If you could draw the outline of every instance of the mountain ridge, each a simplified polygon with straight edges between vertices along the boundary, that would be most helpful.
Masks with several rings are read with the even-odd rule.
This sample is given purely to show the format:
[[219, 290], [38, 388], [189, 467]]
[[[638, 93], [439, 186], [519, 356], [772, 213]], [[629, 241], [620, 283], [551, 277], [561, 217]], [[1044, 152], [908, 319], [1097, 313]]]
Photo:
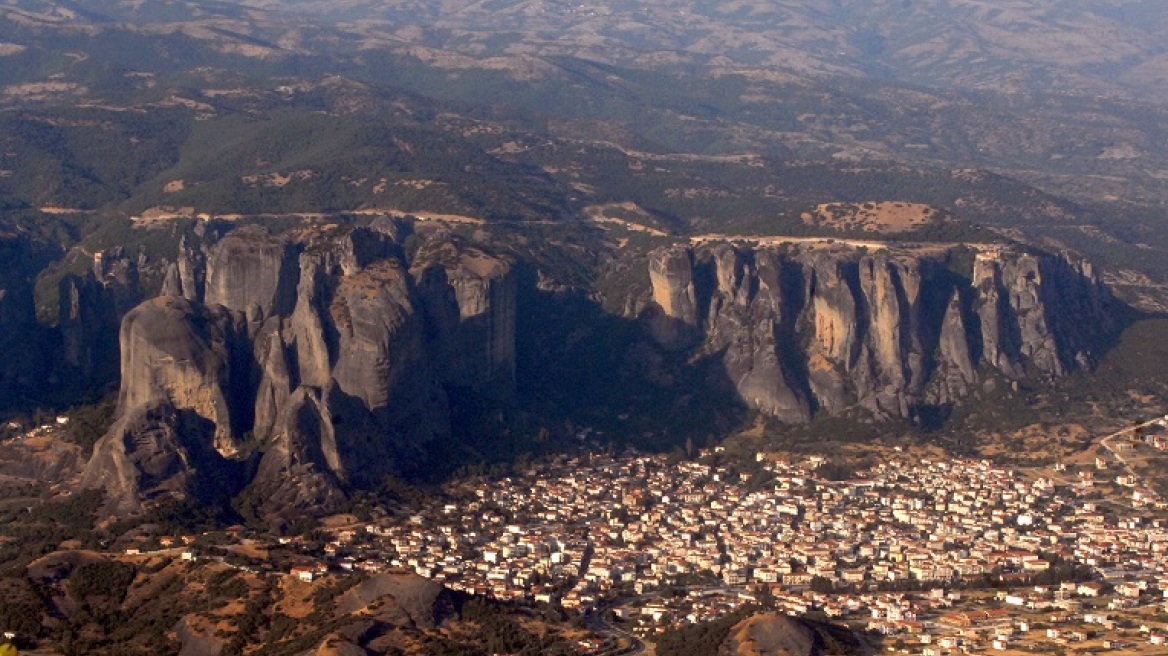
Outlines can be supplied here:
[[[275, 525], [301, 512], [335, 513], [353, 491], [378, 487], [387, 476], [417, 476], [469, 418], [526, 411], [547, 392], [529, 382], [575, 364], [533, 358], [543, 348], [564, 349], [557, 337], [543, 345], [526, 343], [532, 329], [563, 334], [568, 343], [589, 332], [610, 341], [625, 371], [563, 387], [568, 394], [587, 395], [589, 388], [652, 389], [661, 394], [700, 394], [787, 424], [804, 424], [819, 416], [866, 416], [879, 421], [931, 421], [974, 394], [1023, 381], [1045, 384], [1091, 366], [1121, 327], [1112, 319], [1114, 302], [1088, 263], [1004, 244], [973, 249], [937, 244], [866, 246], [828, 239], [775, 246], [679, 245], [651, 251], [638, 265], [647, 269], [649, 289], [628, 291], [624, 317], [573, 318], [565, 312], [572, 302], [530, 269], [535, 263], [499, 243], [469, 239], [430, 226], [419, 236], [408, 223], [380, 221], [369, 227], [308, 227], [279, 237], [252, 225], [234, 229], [173, 263], [162, 293], [125, 314], [121, 329], [121, 390], [115, 425], [95, 446], [82, 486], [102, 488], [116, 512], [139, 512], [162, 502], [239, 496], [255, 515]], [[692, 368], [692, 380], [682, 383], [673, 367]], [[589, 401], [593, 411], [618, 413], [602, 401]], [[657, 371], [626, 367], [647, 359]], [[421, 239], [408, 253], [400, 245]]]

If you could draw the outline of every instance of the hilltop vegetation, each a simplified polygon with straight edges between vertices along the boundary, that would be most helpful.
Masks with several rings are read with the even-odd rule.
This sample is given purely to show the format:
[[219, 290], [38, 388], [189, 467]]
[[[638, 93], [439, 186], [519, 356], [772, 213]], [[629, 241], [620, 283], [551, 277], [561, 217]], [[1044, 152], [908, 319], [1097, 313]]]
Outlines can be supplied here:
[[[1083, 251], [1126, 280], [1168, 280], [1163, 183], [1165, 112], [1146, 83], [1164, 72], [1144, 43], [1163, 33], [1163, 21], [1142, 2], [1122, 2], [1106, 10], [1076, 2], [1047, 13], [1031, 2], [982, 16], [959, 0], [938, 1], [931, 12], [895, 10], [886, 2], [816, 14], [796, 5], [726, 11], [672, 2], [663, 7], [604, 1], [589, 9], [513, 2], [457, 11], [451, 3], [252, 3], [88, 3], [84, 10], [43, 0], [29, 0], [0, 9], [5, 41], [0, 54], [0, 159], [0, 208], [77, 208], [94, 214], [62, 217], [68, 232], [54, 235], [70, 246], [115, 215], [239, 214], [337, 212], [376, 208], [496, 221], [574, 221], [593, 205], [636, 205], [655, 229], [673, 233], [822, 234], [799, 217], [825, 203], [921, 203], [959, 220], [917, 229], [914, 239], [965, 241], [993, 239], [968, 224], [1008, 229], [1010, 236]], [[1080, 29], [1123, 35], [1133, 44], [1066, 48]], [[1165, 306], [1156, 287], [1141, 283], [1129, 294], [1149, 307]], [[979, 34], [993, 24], [993, 36], [972, 45], [952, 30]], [[584, 40], [584, 26], [607, 34], [605, 48]], [[802, 31], [815, 25], [825, 40], [808, 42]], [[1041, 52], [1039, 63], [1020, 60], [1019, 52]], [[1086, 61], [1095, 67], [1082, 76], [1069, 75]]]

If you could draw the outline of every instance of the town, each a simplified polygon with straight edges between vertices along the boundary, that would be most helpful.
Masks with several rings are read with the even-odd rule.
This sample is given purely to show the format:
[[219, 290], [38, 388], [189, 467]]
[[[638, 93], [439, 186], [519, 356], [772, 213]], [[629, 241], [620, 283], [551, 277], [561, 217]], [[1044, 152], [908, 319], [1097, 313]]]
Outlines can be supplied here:
[[[890, 459], [848, 480], [827, 480], [816, 473], [826, 459], [814, 455], [794, 461], [778, 454], [758, 453], [751, 474], [729, 465], [705, 464], [717, 458], [719, 447], [692, 461], [630, 452], [620, 455], [560, 456], [504, 480], [470, 479], [449, 484], [444, 498], [412, 514], [336, 531], [318, 571], [408, 569], [454, 589], [498, 599], [551, 604], [586, 613], [602, 613], [619, 630], [643, 637], [673, 627], [719, 618], [750, 603], [800, 615], [809, 613], [886, 635], [908, 653], [931, 655], [1031, 648], [1050, 649], [1074, 643], [1103, 649], [1164, 648], [1168, 643], [1168, 520], [1156, 518], [1166, 505], [1147, 489], [1133, 489], [1130, 506], [1099, 499], [1090, 470], [1066, 480], [998, 467], [985, 460]], [[310, 578], [317, 574], [302, 567], [295, 575]]]
[[[759, 452], [746, 464], [715, 446], [688, 458], [635, 452], [552, 456], [502, 478], [481, 476], [458, 479], [417, 501], [407, 512], [376, 511], [370, 521], [325, 522], [311, 549], [305, 536], [269, 538], [237, 528], [213, 548], [195, 536], [165, 536], [123, 549], [132, 558], [173, 551], [189, 562], [209, 558], [248, 569], [257, 563], [238, 558], [269, 541], [300, 552], [285, 574], [308, 583], [351, 572], [410, 571], [458, 591], [521, 604], [545, 604], [592, 618], [596, 633], [647, 640], [668, 629], [713, 620], [749, 606], [832, 621], [877, 634], [902, 654], [1048, 653], [1065, 649], [1168, 654], [1168, 505], [1133, 473], [1125, 459], [1163, 451], [1163, 419], [1131, 426], [1103, 438], [1093, 464], [1012, 469], [984, 459], [924, 458], [897, 447], [870, 469], [840, 473], [825, 456]], [[29, 437], [56, 430], [55, 425], [32, 428]]]

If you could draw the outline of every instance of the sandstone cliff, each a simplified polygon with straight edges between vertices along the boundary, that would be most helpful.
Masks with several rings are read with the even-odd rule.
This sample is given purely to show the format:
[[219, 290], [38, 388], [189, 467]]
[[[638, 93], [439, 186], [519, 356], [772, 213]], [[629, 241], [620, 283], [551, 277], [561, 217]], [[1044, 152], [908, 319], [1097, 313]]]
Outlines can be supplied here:
[[418, 253], [411, 267], [427, 322], [427, 332], [431, 337], [438, 375], [444, 383], [473, 388], [494, 398], [506, 398], [514, 393], [515, 381], [517, 285], [513, 264], [510, 260], [487, 254], [480, 249], [447, 241], [435, 241]]
[[[268, 316], [288, 314], [294, 305], [298, 270], [295, 245], [287, 241], [270, 235], [258, 228], [249, 226], [231, 232], [211, 248], [207, 256], [204, 288], [201, 296], [207, 305], [217, 305], [247, 313], [249, 321], [256, 321]], [[199, 297], [196, 284], [195, 299]], [[184, 292], [187, 285], [184, 279]]]
[[155, 298], [140, 305], [125, 316], [119, 333], [122, 379], [119, 395], [119, 416], [158, 402], [167, 402], [179, 409], [190, 410], [214, 424], [214, 448], [224, 456], [232, 456], [239, 450], [243, 433], [248, 429], [248, 414], [238, 401], [236, 393], [248, 377], [246, 328], [242, 315], [219, 306], [208, 307], [173, 296]]
[[116, 379], [118, 371], [118, 331], [121, 318], [141, 301], [140, 282], [137, 262], [117, 249], [97, 254], [92, 270], [83, 275], [67, 274], [58, 283], [58, 329], [62, 344], [61, 357], [86, 384], [99, 384]]
[[[401, 225], [377, 223], [362, 227], [316, 226], [276, 236], [254, 228], [238, 229], [195, 249], [184, 244], [160, 296], [127, 313], [120, 330], [122, 380], [118, 423], [99, 444], [85, 474], [87, 484], [105, 487], [122, 510], [139, 500], [201, 494], [208, 471], [250, 471], [230, 484], [254, 515], [277, 521], [307, 507], [324, 513], [340, 507], [351, 489], [378, 486], [387, 475], [419, 471], [452, 436], [452, 426], [475, 411], [513, 407], [532, 415], [578, 404], [587, 413], [635, 412], [649, 416], [675, 400], [703, 396], [719, 407], [735, 405], [724, 389], [749, 408], [791, 423], [858, 411], [882, 419], [918, 419], [990, 387], [1051, 380], [1091, 366], [1101, 345], [1114, 335], [1112, 300], [1089, 265], [1065, 256], [1004, 247], [982, 250], [928, 246], [861, 249], [840, 244], [747, 248], [724, 243], [695, 248], [675, 246], [653, 252], [647, 262], [650, 290], [629, 292], [643, 324], [602, 312], [594, 296], [569, 289], [518, 250], [496, 242], [492, 248], [441, 229], [411, 240], [407, 257]], [[80, 327], [92, 282], [70, 279], [63, 307]]]
[[[143, 303], [124, 316], [120, 333], [122, 381], [117, 424], [99, 443], [85, 476], [86, 484], [106, 488], [122, 511], [134, 507], [132, 500], [195, 494], [204, 477], [189, 454], [197, 451], [215, 463], [254, 459], [253, 475], [241, 482], [256, 514], [273, 520], [306, 506], [322, 512], [338, 506], [351, 486], [374, 486], [388, 474], [419, 465], [427, 445], [449, 433], [448, 386], [470, 389], [492, 399], [507, 395], [514, 385], [516, 286], [511, 261], [450, 241], [425, 246], [411, 267], [394, 237], [394, 225], [373, 227], [312, 229], [281, 237], [252, 228], [235, 230], [203, 250], [183, 249], [158, 298]], [[206, 431], [194, 434], [175, 431], [174, 416], [205, 421]]]
[[843, 245], [790, 248], [740, 248], [719, 244], [697, 250], [675, 247], [654, 252], [649, 263], [653, 303], [646, 315], [650, 335], [666, 349], [691, 348], [698, 354], [716, 355], [744, 404], [787, 422], [802, 422], [819, 413], [837, 414], [858, 406], [880, 417], [914, 417], [924, 405], [951, 404], [991, 377], [1052, 379], [1092, 365], [1094, 348], [1115, 332], [1109, 295], [1089, 265], [1065, 256], [1002, 248], [975, 253], [968, 249], [881, 249], [872, 253]]
[[215, 426], [192, 411], [177, 409], [163, 399], [133, 408], [120, 418], [97, 444], [83, 474], [82, 483], [84, 487], [105, 489], [108, 511], [118, 515], [135, 512], [147, 504], [188, 499], [210, 502], [230, 494], [238, 488], [230, 483], [236, 468], [211, 448]]

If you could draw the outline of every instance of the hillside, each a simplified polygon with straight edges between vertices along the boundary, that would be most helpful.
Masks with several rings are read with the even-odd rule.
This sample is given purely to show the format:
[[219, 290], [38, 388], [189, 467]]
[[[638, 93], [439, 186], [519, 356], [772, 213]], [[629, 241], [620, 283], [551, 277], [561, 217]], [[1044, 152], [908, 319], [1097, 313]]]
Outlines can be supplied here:
[[580, 7], [514, 2], [490, 7], [444, 3], [91, 3], [82, 11], [71, 5], [29, 0], [0, 8], [5, 45], [0, 50], [0, 124], [0, 197], [5, 205], [50, 210], [68, 233], [58, 240], [69, 246], [93, 232], [85, 250], [146, 241], [109, 226], [115, 217], [308, 213], [378, 210], [459, 216], [488, 221], [563, 221], [588, 216], [588, 207], [636, 205], [652, 228], [672, 233], [806, 234], [802, 214], [827, 203], [921, 203], [969, 223], [1000, 227], [1046, 248], [1079, 250], [1105, 266], [1121, 294], [1148, 309], [1167, 307], [1160, 283], [1168, 278], [1164, 216], [1164, 109], [1155, 95], [1162, 19], [1137, 0], [1099, 4], [1063, 3], [1054, 11], [1026, 1], [1001, 11], [952, 0], [907, 13], [884, 1], [853, 9], [827, 3], [710, 8], [613, 2]]
[[[688, 0], [2, 0], [0, 18], [0, 585], [0, 627], [33, 653], [213, 656], [507, 655], [826, 656], [880, 652], [871, 618], [939, 621], [939, 613], [1000, 605], [987, 589], [1035, 582], [1112, 576], [1110, 566], [1140, 558], [1150, 585], [1113, 581], [1123, 598], [1155, 597], [1155, 516], [1163, 520], [1163, 440], [1153, 418], [1168, 410], [1168, 228], [1168, 18], [1155, 0], [700, 1]], [[1117, 427], [1149, 416], [1147, 444], [1119, 444]], [[882, 596], [929, 583], [978, 591], [962, 595]]]

